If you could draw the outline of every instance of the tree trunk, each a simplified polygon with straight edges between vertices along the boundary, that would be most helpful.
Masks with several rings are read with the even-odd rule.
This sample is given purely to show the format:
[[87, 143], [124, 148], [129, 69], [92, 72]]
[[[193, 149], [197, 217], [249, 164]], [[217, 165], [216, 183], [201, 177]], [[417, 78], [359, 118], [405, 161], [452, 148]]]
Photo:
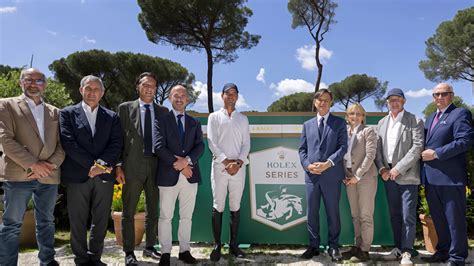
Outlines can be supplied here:
[[207, 57], [208, 70], [207, 71], [207, 82], [208, 102], [208, 107], [209, 113], [210, 113], [214, 112], [213, 105], [213, 89], [212, 85], [213, 69], [213, 64], [212, 51], [209, 47], [209, 49], [206, 49]]
[[[319, 89], [322, 77], [323, 67], [319, 58], [320, 48], [321, 46], [319, 41], [317, 39], [316, 41], [315, 59], [316, 61], [317, 67], [318, 69], [317, 76], [315, 84], [315, 88], [314, 92], [316, 93]], [[315, 111], [315, 107], [313, 103], [312, 107], [312, 111]]]

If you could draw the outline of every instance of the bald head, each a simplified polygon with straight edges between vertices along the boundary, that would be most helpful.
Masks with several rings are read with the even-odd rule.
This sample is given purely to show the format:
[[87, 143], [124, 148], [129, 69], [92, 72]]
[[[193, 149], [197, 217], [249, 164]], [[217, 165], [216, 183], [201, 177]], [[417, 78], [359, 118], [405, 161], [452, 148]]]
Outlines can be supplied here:
[[434, 87], [432, 97], [433, 95], [433, 101], [436, 105], [438, 109], [438, 110], [442, 110], [448, 107], [452, 102], [454, 97], [454, 93], [453, 88], [450, 84], [446, 83], [440, 83]]

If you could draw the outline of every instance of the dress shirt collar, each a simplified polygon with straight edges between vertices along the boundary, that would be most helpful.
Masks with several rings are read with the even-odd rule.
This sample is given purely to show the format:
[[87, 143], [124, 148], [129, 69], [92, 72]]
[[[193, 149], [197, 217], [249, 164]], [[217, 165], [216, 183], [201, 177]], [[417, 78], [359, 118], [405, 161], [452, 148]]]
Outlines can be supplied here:
[[359, 125], [358, 125], [352, 129], [351, 128], [351, 133], [353, 136], [356, 132], [357, 133], [358, 130], [361, 125], [360, 123]]
[[231, 112], [230, 116], [229, 115], [226, 109], [222, 107], [221, 107], [220, 111], [222, 112], [227, 116], [232, 117], [236, 112], [236, 109], [235, 109]]
[[395, 122], [397, 122], [401, 121], [404, 115], [405, 110], [404, 109], [400, 112], [399, 112], [396, 118], [393, 118], [392, 112], [389, 113], [390, 118]]
[[452, 103], [446, 107], [442, 109], [437, 109], [437, 112], [441, 112], [442, 114], [454, 103]]
[[317, 117], [317, 119], [318, 123], [318, 125], [322, 117], [324, 117], [324, 124], [326, 124], [329, 116], [330, 112], [327, 113], [323, 116], [321, 116], [318, 112]]
[[184, 118], [185, 115], [185, 112], [179, 112], [174, 109], [172, 109], [174, 116], [177, 117], [177, 115], [182, 114]]
[[150, 110], [153, 110], [153, 102], [149, 103], [146, 103], [144, 102], [140, 99], [138, 99], [140, 108], [143, 109], [145, 109], [145, 105], [148, 104], [150, 106]]
[[42, 98], [41, 99], [41, 103], [37, 105], [36, 104], [32, 99], [25, 95], [25, 97], [24, 98], [27, 103], [30, 107], [31, 109], [32, 107], [35, 108], [38, 106], [44, 106], [44, 102]]
[[81, 105], [85, 112], [91, 113], [92, 114], [96, 114], [98, 109], [99, 109], [99, 104], [93, 111], [92, 108], [90, 106], [83, 101], [82, 100]]

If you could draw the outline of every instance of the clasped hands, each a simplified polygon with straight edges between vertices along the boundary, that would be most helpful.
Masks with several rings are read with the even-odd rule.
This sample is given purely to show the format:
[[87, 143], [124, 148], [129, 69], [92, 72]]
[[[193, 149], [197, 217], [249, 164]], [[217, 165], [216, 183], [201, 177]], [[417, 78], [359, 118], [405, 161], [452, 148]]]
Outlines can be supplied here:
[[226, 171], [229, 175], [234, 176], [239, 170], [243, 164], [243, 161], [239, 159], [235, 160], [225, 159], [225, 160], [221, 162], [224, 164], [225, 168], [222, 172]]
[[182, 157], [178, 156], [175, 155], [176, 160], [173, 164], [173, 166], [175, 170], [181, 172], [187, 179], [191, 178], [193, 173], [192, 170], [193, 168], [189, 163], [186, 157]]
[[320, 175], [321, 174], [329, 168], [331, 167], [331, 162], [329, 161], [325, 161], [327, 162], [315, 162], [311, 164], [307, 167], [308, 171], [312, 174], [316, 174]]
[[112, 167], [106, 167], [104, 166], [103, 168], [98, 166], [95, 163], [90, 169], [88, 175], [90, 178], [94, 178], [95, 176], [107, 173], [110, 173], [112, 171]]
[[57, 169], [57, 166], [47, 161], [37, 161], [37, 162], [30, 166], [29, 168], [29, 172], [27, 176], [28, 179], [39, 179], [45, 177], [50, 176], [53, 171]]
[[380, 174], [381, 174], [383, 180], [386, 181], [391, 180], [395, 180], [400, 174], [400, 173], [397, 169], [393, 168], [389, 170], [386, 168], [384, 168], [380, 170]]

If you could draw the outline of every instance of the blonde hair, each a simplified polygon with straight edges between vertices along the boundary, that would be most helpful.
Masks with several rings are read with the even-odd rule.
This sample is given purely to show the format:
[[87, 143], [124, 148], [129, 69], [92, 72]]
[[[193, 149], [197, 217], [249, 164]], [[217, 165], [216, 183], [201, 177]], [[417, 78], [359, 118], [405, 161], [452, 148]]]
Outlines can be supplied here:
[[354, 103], [347, 108], [346, 113], [346, 120], [349, 125], [349, 119], [348, 121], [349, 113], [351, 112], [358, 111], [363, 114], [362, 124], [366, 125], [366, 112], [362, 105], [359, 103]]

